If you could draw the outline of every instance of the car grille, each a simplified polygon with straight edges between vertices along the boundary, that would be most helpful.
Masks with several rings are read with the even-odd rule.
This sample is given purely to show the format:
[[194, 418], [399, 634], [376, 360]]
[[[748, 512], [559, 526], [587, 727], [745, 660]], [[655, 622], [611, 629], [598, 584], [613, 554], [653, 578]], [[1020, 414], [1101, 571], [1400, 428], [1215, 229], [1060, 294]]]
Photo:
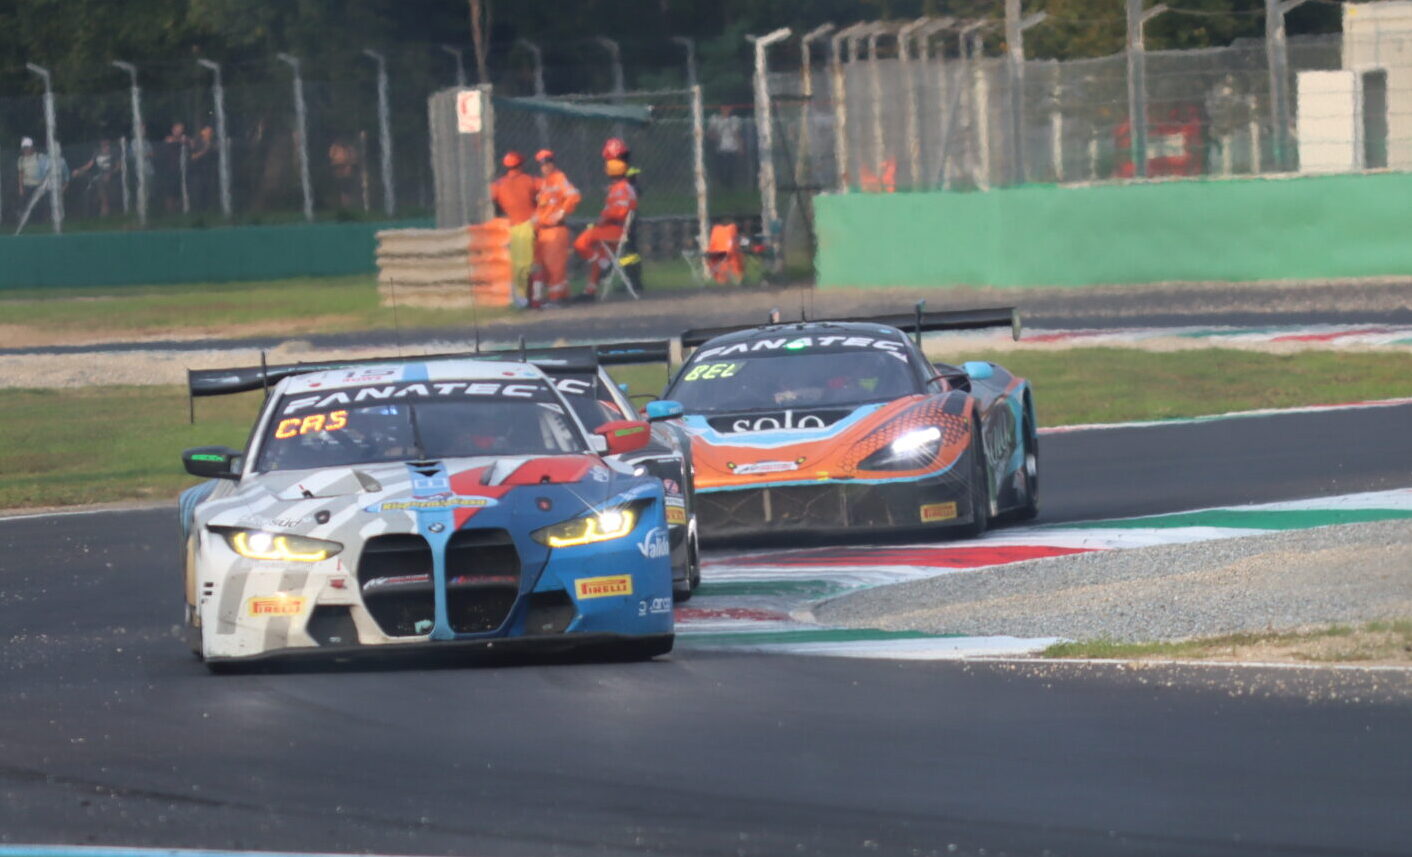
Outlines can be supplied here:
[[848, 527], [897, 527], [918, 526], [918, 510], [914, 492], [905, 486], [833, 482], [819, 485], [792, 486], [700, 493], [696, 497], [696, 512], [702, 533], [709, 536], [718, 536], [771, 531], [814, 530]]
[[430, 631], [434, 618], [434, 595], [431, 580], [433, 560], [430, 546], [421, 536], [413, 534], [385, 534], [368, 539], [360, 556], [357, 575], [365, 606], [384, 633], [392, 637], [424, 634]]
[[446, 558], [447, 602], [448, 618], [453, 630], [459, 633], [481, 633], [495, 630], [503, 624], [514, 606], [520, 591], [521, 565], [518, 552], [508, 531], [501, 529], [466, 530], [455, 533], [448, 543]]

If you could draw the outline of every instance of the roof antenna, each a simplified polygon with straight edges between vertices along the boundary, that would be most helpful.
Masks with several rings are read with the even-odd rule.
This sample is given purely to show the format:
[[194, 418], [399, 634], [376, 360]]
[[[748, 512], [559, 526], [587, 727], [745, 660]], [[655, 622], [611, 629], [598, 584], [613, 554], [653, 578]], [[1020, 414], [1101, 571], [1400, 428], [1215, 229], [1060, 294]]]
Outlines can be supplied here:
[[192, 391], [191, 382], [192, 371], [188, 368], [187, 371], [188, 381], [187, 385], [188, 395], [188, 402], [189, 424], [194, 425], [194, 395]]
[[926, 303], [926, 299], [921, 299], [915, 305], [915, 321], [914, 340], [916, 345], [920, 348], [922, 344], [922, 332], [923, 314]]
[[525, 336], [522, 334], [519, 338], [519, 342], [520, 362], [527, 362], [526, 341]]
[[396, 278], [392, 278], [388, 280], [391, 287], [392, 306], [394, 317], [394, 327], [399, 360], [402, 356], [402, 339], [400, 329], [400, 318], [397, 297]]
[[260, 355], [261, 377], [263, 392], [266, 401], [269, 397], [269, 384], [267, 363], [265, 350], [261, 348]]

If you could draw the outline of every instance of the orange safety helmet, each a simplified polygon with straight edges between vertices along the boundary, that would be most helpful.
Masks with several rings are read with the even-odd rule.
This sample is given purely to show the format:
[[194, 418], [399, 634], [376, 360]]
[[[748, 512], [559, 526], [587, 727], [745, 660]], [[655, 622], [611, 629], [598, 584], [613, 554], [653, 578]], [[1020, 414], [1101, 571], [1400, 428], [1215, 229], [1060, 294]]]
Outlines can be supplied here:
[[616, 137], [612, 137], [605, 141], [601, 154], [602, 158], [606, 161], [616, 159], [623, 159], [629, 155], [629, 150], [624, 141]]
[[505, 154], [502, 160], [503, 166], [507, 168], [515, 168], [523, 165], [523, 158], [517, 151], [511, 150]]
[[610, 177], [621, 177], [626, 175], [628, 171], [628, 164], [623, 160], [614, 158], [606, 161], [605, 166], [605, 172]]
[[540, 163], [543, 163], [547, 161], [553, 161], [555, 158], [554, 152], [550, 149], [546, 148], [538, 151], [535, 155], [535, 160]]

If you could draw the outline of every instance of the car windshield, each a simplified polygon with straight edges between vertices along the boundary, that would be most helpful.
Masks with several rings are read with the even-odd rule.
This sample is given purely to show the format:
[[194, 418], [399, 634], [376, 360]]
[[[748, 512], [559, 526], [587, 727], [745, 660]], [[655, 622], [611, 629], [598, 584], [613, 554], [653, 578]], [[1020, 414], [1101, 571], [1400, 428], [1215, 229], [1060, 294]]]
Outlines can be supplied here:
[[680, 402], [687, 413], [713, 413], [800, 408], [854, 406], [871, 402], [885, 401], [919, 392], [918, 382], [902, 356], [893, 352], [853, 350], [847, 351], [746, 355], [700, 359], [686, 365], [668, 392], [667, 398]]
[[593, 376], [566, 376], [554, 379], [555, 386], [564, 397], [585, 427], [591, 431], [607, 422], [626, 419], [634, 419], [632, 415], [623, 413], [615, 402], [611, 400], [603, 384], [597, 382]]
[[581, 432], [546, 388], [519, 385], [535, 394], [527, 398], [450, 396], [345, 404], [335, 401], [326, 406], [306, 396], [285, 396], [265, 431], [256, 466], [257, 471], [305, 469], [391, 461], [479, 456], [568, 454], [587, 451]]

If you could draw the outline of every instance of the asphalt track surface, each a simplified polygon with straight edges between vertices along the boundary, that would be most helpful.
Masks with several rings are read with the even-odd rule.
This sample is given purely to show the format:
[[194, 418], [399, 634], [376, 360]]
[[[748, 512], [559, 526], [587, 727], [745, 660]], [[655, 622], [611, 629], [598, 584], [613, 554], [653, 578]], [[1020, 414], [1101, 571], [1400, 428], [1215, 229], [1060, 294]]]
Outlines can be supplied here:
[[[1412, 847], [1412, 703], [1394, 698], [1312, 700], [1290, 695], [1237, 695], [1219, 687], [1167, 686], [1101, 670], [1044, 675], [992, 665], [681, 652], [658, 662], [335, 670], [211, 677], [174, 638], [180, 598], [175, 514], [160, 509], [0, 521], [0, 840], [249, 849], [481, 855], [677, 854], [1286, 854], [1407, 853]], [[1064, 521], [1412, 485], [1412, 406], [1046, 436], [1042, 442], [1045, 521]]]

